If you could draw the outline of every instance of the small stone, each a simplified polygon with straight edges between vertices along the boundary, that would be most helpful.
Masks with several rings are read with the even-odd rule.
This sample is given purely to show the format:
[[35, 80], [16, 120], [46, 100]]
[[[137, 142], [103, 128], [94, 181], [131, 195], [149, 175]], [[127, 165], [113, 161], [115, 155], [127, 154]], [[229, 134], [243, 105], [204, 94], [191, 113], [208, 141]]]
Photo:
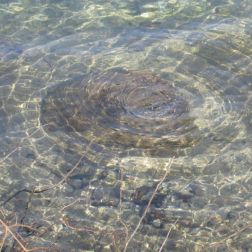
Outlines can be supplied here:
[[83, 183], [82, 180], [78, 179], [73, 180], [71, 182], [71, 186], [75, 188], [73, 189], [81, 189], [83, 187]]
[[115, 187], [105, 187], [99, 186], [101, 187], [97, 187], [93, 192], [91, 198], [91, 204], [94, 206], [114, 206], [114, 207], [118, 206], [119, 202], [120, 193], [119, 188]]
[[157, 228], [160, 228], [162, 225], [162, 223], [160, 219], [155, 219], [153, 222], [153, 226]]

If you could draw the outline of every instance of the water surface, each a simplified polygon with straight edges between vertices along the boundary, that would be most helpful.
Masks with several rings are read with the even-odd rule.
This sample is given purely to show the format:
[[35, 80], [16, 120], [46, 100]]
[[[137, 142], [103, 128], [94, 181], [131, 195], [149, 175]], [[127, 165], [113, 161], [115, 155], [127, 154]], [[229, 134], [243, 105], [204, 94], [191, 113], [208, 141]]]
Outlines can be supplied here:
[[[124, 251], [127, 243], [127, 251], [201, 251], [251, 251], [251, 194], [252, 76], [251, 72], [252, 38], [252, 5], [250, 1], [195, 1], [191, 0], [149, 1], [31, 1], [0, 1], [0, 162], [1, 176], [0, 181], [1, 219], [15, 223], [15, 216], [19, 223], [33, 226], [39, 231], [40, 235], [25, 229], [15, 230], [25, 239], [29, 248], [41, 246], [52, 251]], [[19, 251], [18, 244], [7, 238], [2, 251]], [[164, 179], [151, 202], [151, 198], [160, 179]], [[165, 172], [172, 157], [174, 161], [166, 177]], [[130, 237], [140, 221], [140, 227], [128, 243]], [[145, 218], [141, 218], [149, 205]]]

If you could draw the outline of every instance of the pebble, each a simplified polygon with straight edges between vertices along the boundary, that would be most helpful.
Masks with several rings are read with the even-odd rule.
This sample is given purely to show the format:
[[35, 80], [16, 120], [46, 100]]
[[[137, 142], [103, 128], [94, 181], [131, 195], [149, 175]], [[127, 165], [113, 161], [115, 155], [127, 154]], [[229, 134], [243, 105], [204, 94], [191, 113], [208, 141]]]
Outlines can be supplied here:
[[159, 228], [162, 226], [162, 223], [160, 219], [155, 219], [152, 224], [153, 224], [154, 227]]

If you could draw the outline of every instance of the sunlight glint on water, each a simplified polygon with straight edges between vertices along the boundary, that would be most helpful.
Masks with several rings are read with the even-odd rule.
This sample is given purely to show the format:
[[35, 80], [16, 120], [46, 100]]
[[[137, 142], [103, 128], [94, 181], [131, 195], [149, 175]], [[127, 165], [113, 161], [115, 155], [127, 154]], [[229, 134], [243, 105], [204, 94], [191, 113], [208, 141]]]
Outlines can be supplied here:
[[[1, 220], [7, 223], [20, 223], [34, 227], [41, 235], [24, 228], [14, 229], [24, 240], [29, 248], [43, 247], [53, 251], [174, 251], [251, 251], [251, 213], [252, 115], [251, 111], [252, 101], [252, 37], [252, 1], [169, 0], [85, 1], [26, 0], [22, 1], [0, 0], [0, 178]], [[2, 251], [20, 251], [20, 244], [8, 237], [2, 246]], [[174, 158], [167, 177], [163, 176], [172, 157]], [[0, 237], [3, 238], [4, 230], [0, 225]]]

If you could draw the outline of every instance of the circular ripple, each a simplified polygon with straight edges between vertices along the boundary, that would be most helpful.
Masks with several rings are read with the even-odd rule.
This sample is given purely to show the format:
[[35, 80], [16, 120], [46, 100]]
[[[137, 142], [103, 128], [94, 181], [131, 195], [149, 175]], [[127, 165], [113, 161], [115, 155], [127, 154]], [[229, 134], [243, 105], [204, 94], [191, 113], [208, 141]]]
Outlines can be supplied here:
[[[135, 50], [133, 55], [138, 54], [139, 59], [131, 54], [123, 53], [112, 44], [113, 51], [106, 51], [106, 60], [112, 64], [116, 56], [120, 55], [123, 60], [126, 66], [137, 58], [134, 66], [137, 68], [143, 63], [160, 73], [160, 77], [148, 71], [110, 71], [101, 74], [104, 60], [104, 53], [95, 55], [96, 68], [100, 73], [90, 74], [81, 81], [74, 81], [63, 84], [59, 84], [49, 89], [41, 104], [40, 120], [44, 127], [46, 134], [58, 145], [74, 150], [82, 150], [90, 143], [94, 158], [98, 153], [102, 153], [99, 157], [131, 155], [163, 157], [176, 154], [192, 156], [202, 154], [202, 157], [215, 156], [228, 144], [238, 137], [242, 137], [244, 130], [240, 123], [247, 97], [246, 83], [251, 81], [251, 62], [250, 58], [243, 56], [248, 54], [245, 43], [240, 43], [243, 39], [243, 34], [238, 34], [231, 40], [228, 32], [219, 33], [215, 31], [216, 27], [208, 27], [208, 32], [194, 32], [180, 31], [158, 36], [153, 33], [150, 39], [146, 38], [146, 48], [148, 53], [142, 54]], [[217, 29], [229, 30], [229, 24], [224, 24]], [[132, 42], [129, 48], [134, 49], [136, 45]], [[145, 37], [145, 32], [141, 36]]]
[[111, 71], [100, 75], [94, 74], [89, 76], [81, 81], [68, 84], [59, 85], [55, 88], [49, 90], [47, 95], [43, 100], [41, 107], [41, 114], [40, 119], [48, 135], [55, 139], [57, 143], [63, 144], [68, 147], [81, 148], [86, 144], [91, 143], [96, 152], [101, 152], [105, 155], [121, 155], [130, 153], [140, 155], [162, 156], [177, 153], [186, 148], [193, 146], [198, 139], [200, 134], [194, 124], [194, 119], [190, 113], [190, 107], [188, 101], [184, 99], [186, 96], [178, 91], [172, 84], [147, 71], [138, 71], [126, 72]]

